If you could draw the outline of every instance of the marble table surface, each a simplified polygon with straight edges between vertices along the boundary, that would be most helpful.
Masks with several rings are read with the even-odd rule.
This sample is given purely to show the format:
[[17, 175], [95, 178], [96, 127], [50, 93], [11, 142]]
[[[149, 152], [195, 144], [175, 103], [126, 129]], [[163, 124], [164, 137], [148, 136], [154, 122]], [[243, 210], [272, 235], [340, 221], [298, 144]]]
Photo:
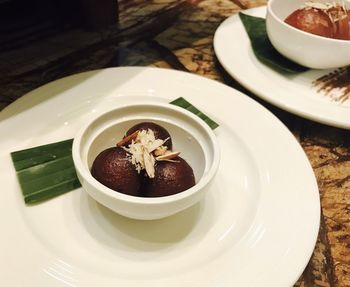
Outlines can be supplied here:
[[295, 286], [314, 287], [323, 287], [350, 286], [350, 131], [331, 127], [306, 120], [276, 108], [259, 99], [241, 86], [225, 72], [216, 59], [213, 48], [213, 35], [219, 24], [227, 17], [242, 10], [267, 4], [264, 0], [189, 0], [185, 1], [157, 0], [119, 0], [120, 17], [118, 27], [92, 32], [77, 29], [53, 36], [48, 39], [0, 53], [0, 109], [2, 109], [30, 90], [56, 79], [79, 72], [108, 67], [127, 66], [153, 66], [186, 71], [222, 82], [245, 93], [268, 108], [285, 124], [298, 140], [310, 160], [318, 182], [321, 204], [321, 224], [318, 240], [312, 257], [307, 267]]

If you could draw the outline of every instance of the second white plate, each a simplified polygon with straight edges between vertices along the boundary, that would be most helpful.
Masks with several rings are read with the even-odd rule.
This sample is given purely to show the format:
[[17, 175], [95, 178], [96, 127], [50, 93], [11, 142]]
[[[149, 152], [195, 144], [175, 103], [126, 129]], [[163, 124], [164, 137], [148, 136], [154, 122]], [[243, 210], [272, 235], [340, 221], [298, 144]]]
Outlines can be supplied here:
[[[285, 110], [300, 116], [325, 124], [346, 129], [350, 129], [350, 100], [343, 102], [336, 100], [338, 90], [333, 90], [327, 95], [318, 91], [317, 87], [313, 86], [313, 82], [323, 76], [329, 74], [333, 70], [311, 70], [291, 76], [286, 76], [278, 73], [260, 62], [255, 56], [252, 50], [248, 36], [238, 15], [236, 14], [226, 19], [215, 32], [214, 45], [215, 52], [220, 62], [228, 73], [244, 86], [263, 99]], [[247, 14], [264, 18], [266, 13], [266, 6], [243, 11]]]

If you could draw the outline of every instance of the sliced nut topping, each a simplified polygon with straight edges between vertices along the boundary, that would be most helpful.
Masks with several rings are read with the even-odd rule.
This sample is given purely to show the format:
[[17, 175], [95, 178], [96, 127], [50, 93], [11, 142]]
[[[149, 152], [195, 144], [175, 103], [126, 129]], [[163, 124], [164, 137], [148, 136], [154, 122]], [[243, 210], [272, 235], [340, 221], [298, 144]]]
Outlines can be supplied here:
[[[315, 0], [313, 1], [309, 1], [305, 2], [305, 6], [306, 8], [324, 10], [322, 11], [329, 12], [330, 9], [339, 7], [344, 11], [342, 12], [347, 13], [347, 8], [344, 0], [333, 1], [332, 3], [330, 2], [323, 2]], [[342, 11], [337, 11], [334, 13], [338, 13]], [[336, 21], [338, 20], [334, 19], [332, 20]], [[330, 17], [332, 16], [331, 14]]]
[[135, 131], [135, 132], [125, 137], [115, 145], [118, 147], [120, 147], [126, 145], [130, 143], [137, 138], [139, 131]]
[[148, 153], [144, 153], [143, 155], [144, 159], [144, 163], [146, 172], [150, 179], [155, 177], [155, 160], [152, 154]]
[[163, 155], [168, 151], [166, 146], [161, 146], [159, 147], [153, 151], [153, 153], [156, 157], [159, 156]]
[[154, 141], [147, 146], [148, 152], [150, 152], [150, 153], [154, 151], [163, 145], [164, 141], [160, 139], [155, 139]]
[[181, 152], [168, 152], [164, 154], [156, 157], [156, 160], [159, 161], [165, 161], [170, 160], [177, 157], [180, 153]]
[[327, 10], [335, 6], [331, 3], [327, 3], [317, 2], [309, 1], [311, 2], [307, 2], [306, 1], [305, 6], [308, 7], [324, 10]]
[[178, 162], [174, 159], [181, 153], [167, 150], [167, 147], [163, 145], [169, 138], [163, 140], [159, 139], [155, 139], [154, 133], [151, 129], [145, 130], [137, 131], [117, 143], [117, 147], [122, 147], [128, 154], [128, 159], [135, 167], [139, 174], [143, 170], [145, 170], [149, 178], [155, 178], [155, 167], [156, 161], [163, 161]]

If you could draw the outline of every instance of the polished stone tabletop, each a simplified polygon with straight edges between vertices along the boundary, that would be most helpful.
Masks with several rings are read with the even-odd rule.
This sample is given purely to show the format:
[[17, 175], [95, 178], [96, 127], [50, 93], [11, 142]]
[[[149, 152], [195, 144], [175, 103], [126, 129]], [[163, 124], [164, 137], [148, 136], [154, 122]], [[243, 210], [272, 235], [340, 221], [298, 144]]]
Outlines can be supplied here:
[[256, 97], [241, 86], [227, 74], [216, 59], [213, 48], [213, 35], [219, 24], [227, 17], [241, 10], [264, 5], [265, 0], [189, 0], [185, 1], [157, 0], [119, 0], [119, 26], [98, 31], [87, 31], [75, 29], [53, 36], [48, 40], [38, 41], [0, 53], [0, 109], [2, 109], [30, 90], [56, 79], [79, 72], [108, 67], [129, 66], [153, 66], [186, 71], [222, 82], [245, 93], [268, 108], [285, 124], [298, 140], [310, 160], [317, 179], [321, 201], [321, 223], [319, 237], [312, 257], [307, 267], [295, 286], [316, 287], [350, 286], [350, 131], [331, 127], [306, 120], [274, 107]]

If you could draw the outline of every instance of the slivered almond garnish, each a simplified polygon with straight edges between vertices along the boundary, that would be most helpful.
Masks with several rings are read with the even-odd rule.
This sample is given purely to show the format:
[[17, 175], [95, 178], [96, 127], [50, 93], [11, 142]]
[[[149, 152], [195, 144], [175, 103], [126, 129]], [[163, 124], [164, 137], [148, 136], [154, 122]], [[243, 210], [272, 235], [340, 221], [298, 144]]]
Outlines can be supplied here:
[[149, 153], [150, 151], [150, 153], [154, 151], [160, 147], [164, 144], [164, 141], [160, 139], [157, 139], [153, 141], [148, 144], [147, 149]]
[[168, 151], [170, 152], [163, 154], [165, 155], [157, 156], [156, 159], [158, 161], [165, 161], [170, 160], [177, 157], [180, 153], [181, 152], [172, 152]]
[[159, 147], [153, 151], [154, 156], [157, 156], [155, 157], [163, 155], [168, 151], [166, 146], [161, 146]]
[[[348, 9], [347, 8], [344, 0], [340, 0], [342, 1], [325, 2], [313, 1], [309, 1], [305, 2], [305, 7], [308, 8], [312, 8], [322, 10], [327, 13], [330, 19], [334, 22], [341, 20], [347, 17], [346, 13], [347, 13]], [[332, 12], [332, 8], [340, 8], [340, 10], [333, 10]]]
[[136, 169], [139, 173], [143, 170], [145, 170], [149, 178], [155, 178], [155, 167], [156, 161], [169, 161], [176, 162], [175, 158], [181, 153], [167, 150], [167, 147], [163, 145], [169, 138], [164, 140], [160, 139], [156, 139], [154, 133], [151, 129], [145, 130], [137, 131], [130, 135], [126, 137], [116, 145], [122, 147], [129, 154], [128, 158], [130, 162], [134, 165]]
[[150, 179], [155, 177], [155, 159], [152, 154], [148, 153], [144, 153], [143, 156], [144, 156], [144, 160], [145, 168], [146, 172]]
[[335, 7], [333, 3], [331, 3], [325, 2], [327, 3], [322, 2], [318, 2], [308, 1], [310, 2], [305, 2], [305, 6], [307, 7], [314, 8], [322, 10], [327, 10], [331, 8]]
[[[163, 145], [165, 140], [160, 139], [156, 139], [154, 133], [151, 129], [138, 131], [132, 134], [128, 140], [121, 141], [123, 144], [122, 146], [124, 150], [128, 152], [129, 156], [128, 157], [129, 161], [134, 165], [136, 169], [139, 173], [144, 169], [150, 178], [154, 178], [155, 174], [155, 167], [154, 169], [156, 159], [153, 153], [161, 150], [166, 149]], [[128, 143], [128, 145], [124, 144]]]
[[125, 137], [115, 145], [118, 147], [119, 147], [129, 144], [134, 140], [137, 138], [139, 131], [135, 131], [135, 132]]

